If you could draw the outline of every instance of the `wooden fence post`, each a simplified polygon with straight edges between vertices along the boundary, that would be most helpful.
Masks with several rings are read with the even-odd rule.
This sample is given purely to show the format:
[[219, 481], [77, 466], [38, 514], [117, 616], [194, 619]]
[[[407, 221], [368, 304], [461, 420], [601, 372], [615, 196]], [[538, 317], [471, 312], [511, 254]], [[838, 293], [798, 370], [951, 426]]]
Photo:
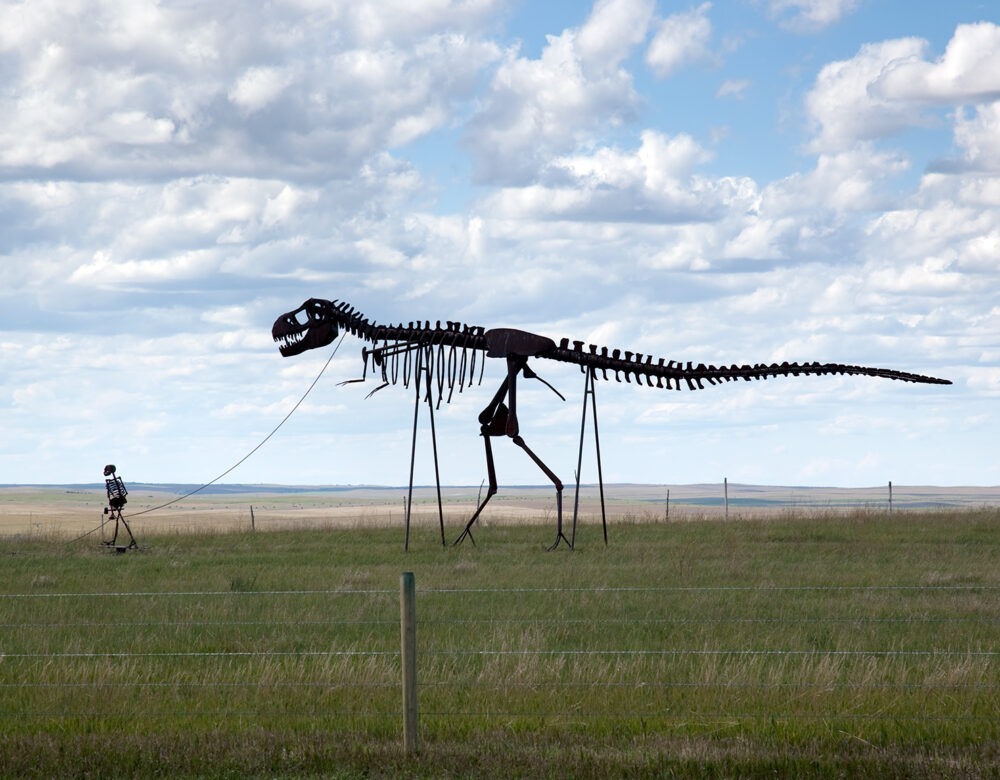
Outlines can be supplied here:
[[891, 517], [892, 514], [892, 484], [891, 479], [888, 483], [888, 512]]
[[401, 649], [404, 743], [404, 752], [409, 755], [418, 751], [418, 717], [417, 694], [416, 658], [415, 580], [413, 572], [403, 572], [400, 581], [400, 611]]
[[724, 497], [725, 515], [725, 519], [728, 520], [729, 513], [728, 510], [728, 479], [724, 476]]

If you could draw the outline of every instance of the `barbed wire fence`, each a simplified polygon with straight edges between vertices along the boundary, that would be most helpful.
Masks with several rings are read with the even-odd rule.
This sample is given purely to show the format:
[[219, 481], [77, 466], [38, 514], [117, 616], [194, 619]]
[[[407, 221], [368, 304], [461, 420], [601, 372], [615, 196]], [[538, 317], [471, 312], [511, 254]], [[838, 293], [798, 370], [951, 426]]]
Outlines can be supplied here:
[[[417, 749], [417, 720], [447, 731], [521, 722], [526, 725], [611, 723], [629, 720], [666, 726], [757, 721], [997, 723], [1000, 712], [1000, 586], [954, 584], [622, 587], [418, 588], [404, 573], [400, 589], [273, 590], [17, 593], [0, 594], [0, 722], [108, 721], [106, 725], [180, 719], [205, 722], [306, 723], [333, 731], [347, 727], [400, 733], [409, 751]], [[816, 598], [834, 595], [850, 602], [842, 614], [818, 614]], [[703, 599], [698, 608], [684, 613], [677, 606], [693, 598]]]

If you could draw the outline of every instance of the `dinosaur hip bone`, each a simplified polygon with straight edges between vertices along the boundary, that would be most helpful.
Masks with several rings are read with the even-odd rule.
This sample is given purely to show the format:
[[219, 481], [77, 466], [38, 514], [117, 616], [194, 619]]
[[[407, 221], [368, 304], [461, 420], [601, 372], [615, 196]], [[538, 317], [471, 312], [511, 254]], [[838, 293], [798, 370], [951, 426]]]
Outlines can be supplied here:
[[[414, 381], [416, 395], [413, 451], [411, 455], [410, 494], [411, 500], [417, 415], [422, 397], [430, 408], [436, 478], [437, 455], [433, 416], [434, 406], [451, 400], [454, 391], [482, 382], [486, 357], [506, 359], [507, 374], [491, 401], [478, 417], [484, 443], [490, 488], [454, 544], [472, 537], [471, 529], [498, 488], [490, 439], [505, 435], [524, 451], [555, 485], [557, 505], [557, 536], [551, 550], [564, 540], [572, 549], [575, 539], [576, 510], [572, 540], [565, 537], [562, 521], [562, 483], [521, 438], [517, 416], [517, 378], [537, 379], [559, 393], [528, 366], [528, 358], [540, 358], [577, 365], [585, 375], [584, 424], [588, 397], [593, 405], [603, 519], [604, 505], [594, 387], [598, 374], [607, 381], [609, 370], [618, 382], [634, 382], [660, 388], [698, 390], [724, 382], [761, 380], [781, 376], [830, 375], [861, 375], [913, 383], [948, 385], [950, 380], [889, 369], [834, 363], [766, 363], [719, 366], [659, 360], [654, 363], [652, 356], [591, 345], [585, 351], [583, 342], [563, 339], [558, 343], [544, 336], [511, 328], [488, 329], [449, 321], [443, 329], [439, 320], [433, 328], [429, 321], [395, 325], [378, 325], [344, 302], [311, 298], [296, 309], [277, 317], [271, 333], [284, 357], [331, 344], [342, 329], [373, 345], [362, 349], [363, 373], [362, 382], [370, 368], [382, 381], [369, 395], [387, 386]], [[444, 540], [439, 478], [437, 479], [439, 516]], [[409, 501], [407, 513], [407, 547], [409, 536]], [[579, 492], [579, 464], [576, 483]]]
[[508, 328], [489, 329], [484, 333], [488, 357], [498, 358], [516, 355], [527, 357], [533, 357], [556, 349], [556, 343], [549, 338], [525, 331]]

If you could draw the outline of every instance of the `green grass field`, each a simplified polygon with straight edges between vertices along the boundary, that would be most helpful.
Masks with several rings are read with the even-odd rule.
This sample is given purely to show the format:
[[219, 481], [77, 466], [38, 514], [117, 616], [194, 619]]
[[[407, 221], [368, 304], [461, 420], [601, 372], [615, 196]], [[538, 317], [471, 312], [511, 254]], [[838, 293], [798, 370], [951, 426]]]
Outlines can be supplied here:
[[[476, 532], [477, 547], [441, 549], [435, 528], [417, 528], [405, 554], [400, 528], [142, 537], [143, 551], [112, 555], [89, 543], [27, 537], [0, 539], [0, 772], [5, 776], [574, 776], [759, 776], [1000, 777], [1000, 511], [913, 513], [612, 525], [607, 549], [594, 525], [580, 530], [577, 552], [545, 553], [550, 527], [491, 526]], [[402, 754], [398, 582], [403, 570], [416, 573], [421, 751], [415, 758]]]

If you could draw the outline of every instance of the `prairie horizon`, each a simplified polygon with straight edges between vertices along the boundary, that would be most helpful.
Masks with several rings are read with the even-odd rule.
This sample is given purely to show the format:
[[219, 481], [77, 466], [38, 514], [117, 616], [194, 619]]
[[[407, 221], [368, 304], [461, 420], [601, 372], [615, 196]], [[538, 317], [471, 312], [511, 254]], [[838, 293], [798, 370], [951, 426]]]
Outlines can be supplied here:
[[[125, 482], [129, 492], [124, 514], [138, 535], [168, 531], [228, 532], [246, 530], [282, 530], [290, 528], [404, 527], [407, 486], [347, 485], [270, 485], [216, 484], [188, 496], [198, 485]], [[763, 518], [790, 514], [815, 514], [889, 510], [888, 484], [858, 488], [810, 486], [774, 486], [719, 482], [679, 485], [609, 484], [604, 485], [608, 523], [677, 522], [725, 517], [727, 506], [730, 518]], [[99, 529], [107, 501], [103, 483], [57, 485], [0, 485], [0, 535], [36, 534], [70, 537]], [[502, 485], [480, 518], [481, 525], [555, 524], [555, 490], [549, 485]], [[892, 484], [892, 508], [896, 511], [924, 511], [934, 509], [973, 509], [1000, 505], [1000, 486], [916, 486]], [[475, 511], [480, 485], [441, 486], [444, 523], [450, 529], [458, 526]], [[414, 485], [412, 522], [417, 529], [439, 525], [435, 486]], [[580, 489], [578, 520], [583, 527], [601, 522], [598, 485], [584, 482]], [[567, 483], [563, 493], [564, 523], [572, 522], [575, 486]]]

